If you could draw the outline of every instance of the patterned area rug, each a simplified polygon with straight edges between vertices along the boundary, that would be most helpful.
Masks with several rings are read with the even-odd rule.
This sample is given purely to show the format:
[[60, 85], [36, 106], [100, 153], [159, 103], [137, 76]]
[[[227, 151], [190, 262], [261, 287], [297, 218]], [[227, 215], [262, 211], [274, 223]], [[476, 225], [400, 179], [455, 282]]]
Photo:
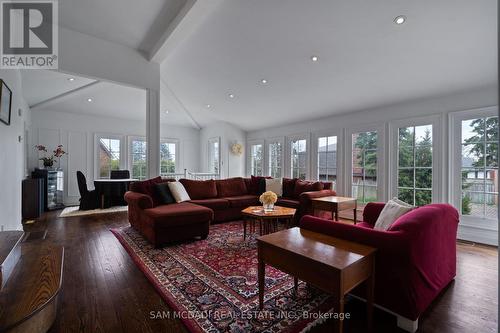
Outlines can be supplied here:
[[155, 249], [137, 232], [130, 227], [112, 230], [137, 265], [154, 285], [162, 297], [175, 311], [173, 316], [181, 319], [191, 332], [299, 332], [304, 331], [318, 323], [332, 310], [332, 301], [329, 296], [312, 287], [300, 282], [297, 296], [293, 290], [293, 278], [286, 274], [269, 266], [266, 267], [266, 287], [264, 311], [258, 311], [257, 256], [256, 240], [252, 235], [244, 241], [241, 222], [212, 225], [207, 240], [192, 242]]
[[121, 212], [125, 212], [128, 210], [128, 206], [116, 206], [108, 208], [102, 209], [98, 209], [81, 211], [79, 210], [79, 206], [70, 206], [72, 207], [67, 207], [63, 210], [59, 216], [60, 217], [66, 217], [83, 216], [99, 214], [114, 213]]

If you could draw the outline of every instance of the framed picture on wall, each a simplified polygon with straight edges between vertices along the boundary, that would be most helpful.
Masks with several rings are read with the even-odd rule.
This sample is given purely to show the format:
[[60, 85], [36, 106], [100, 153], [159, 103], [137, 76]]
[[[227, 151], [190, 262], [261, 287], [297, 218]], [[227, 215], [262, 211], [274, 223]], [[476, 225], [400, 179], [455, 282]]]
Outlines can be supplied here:
[[0, 121], [1, 121], [7, 125], [10, 125], [11, 115], [12, 92], [2, 79], [0, 79]]

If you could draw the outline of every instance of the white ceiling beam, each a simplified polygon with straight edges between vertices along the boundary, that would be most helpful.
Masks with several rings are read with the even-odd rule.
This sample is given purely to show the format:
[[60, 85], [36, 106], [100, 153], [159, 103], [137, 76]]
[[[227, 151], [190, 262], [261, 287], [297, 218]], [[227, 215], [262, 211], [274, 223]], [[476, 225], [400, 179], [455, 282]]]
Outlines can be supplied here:
[[187, 0], [186, 3], [170, 24], [168, 28], [160, 38], [150, 52], [149, 56], [149, 60], [158, 63], [162, 63], [182, 41], [186, 39], [213, 11], [224, 0]]
[[193, 126], [199, 130], [201, 127], [197, 121], [194, 118], [191, 113], [190, 113], [182, 102], [168, 85], [165, 81], [161, 80], [160, 85], [161, 89], [161, 93], [163, 93], [167, 98], [172, 99], [178, 104], [179, 109], [181, 109], [187, 116]]
[[74, 89], [61, 94], [50, 98], [43, 101], [30, 106], [31, 111], [32, 110], [39, 109], [42, 107], [53, 104], [58, 101], [68, 98], [72, 95], [78, 92], [81, 92], [87, 89], [100, 83], [102, 82], [100, 81], [94, 81], [90, 83]]

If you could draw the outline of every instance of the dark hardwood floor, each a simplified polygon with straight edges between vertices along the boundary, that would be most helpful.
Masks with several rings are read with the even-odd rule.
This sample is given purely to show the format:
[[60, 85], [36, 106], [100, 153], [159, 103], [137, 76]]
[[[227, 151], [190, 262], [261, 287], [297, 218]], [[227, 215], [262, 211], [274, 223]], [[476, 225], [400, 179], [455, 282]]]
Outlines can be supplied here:
[[[50, 332], [187, 332], [180, 319], [150, 319], [151, 311], [168, 311], [168, 307], [133, 262], [109, 229], [127, 225], [127, 213], [121, 213], [65, 218], [58, 218], [59, 211], [46, 214], [34, 224], [25, 226], [26, 231], [47, 230], [47, 240], [65, 247], [64, 278], [62, 295], [58, 317]], [[478, 333], [497, 332], [498, 281], [497, 248], [463, 243], [458, 243], [458, 270], [456, 279], [420, 319], [420, 332], [457, 332]], [[375, 310], [375, 332], [403, 332], [396, 327], [396, 318], [377, 309]], [[365, 307], [362, 302], [350, 298], [345, 310], [358, 315], [353, 317], [364, 318]], [[345, 332], [365, 332], [363, 320], [350, 320], [345, 323]], [[330, 327], [326, 324], [313, 331], [327, 331]]]

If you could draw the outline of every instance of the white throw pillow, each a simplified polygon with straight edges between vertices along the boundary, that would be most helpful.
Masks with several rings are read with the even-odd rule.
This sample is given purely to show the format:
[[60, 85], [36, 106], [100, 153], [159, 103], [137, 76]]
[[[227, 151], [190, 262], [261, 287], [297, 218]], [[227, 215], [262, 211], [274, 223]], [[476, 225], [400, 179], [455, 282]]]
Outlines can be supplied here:
[[278, 197], [281, 197], [282, 195], [282, 178], [275, 178], [271, 179], [265, 179], [266, 185], [266, 191], [271, 191], [275, 193]]
[[384, 207], [377, 220], [373, 228], [377, 230], [387, 231], [391, 226], [399, 217], [412, 210], [414, 207], [402, 201], [397, 198], [392, 198], [394, 199], [388, 201]]
[[174, 198], [174, 200], [178, 203], [190, 200], [190, 197], [182, 183], [176, 181], [174, 182], [168, 182], [168, 186], [171, 193]]

